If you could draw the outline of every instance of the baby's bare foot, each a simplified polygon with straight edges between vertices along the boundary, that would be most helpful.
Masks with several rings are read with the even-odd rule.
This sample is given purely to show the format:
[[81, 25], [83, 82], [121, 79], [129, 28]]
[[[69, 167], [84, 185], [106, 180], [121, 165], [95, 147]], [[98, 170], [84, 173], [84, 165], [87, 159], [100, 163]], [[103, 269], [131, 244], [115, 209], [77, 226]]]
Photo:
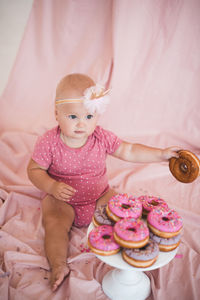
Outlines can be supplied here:
[[68, 266], [60, 266], [53, 268], [51, 274], [51, 283], [52, 291], [54, 292], [59, 286], [63, 281], [65, 277], [69, 274], [70, 270]]

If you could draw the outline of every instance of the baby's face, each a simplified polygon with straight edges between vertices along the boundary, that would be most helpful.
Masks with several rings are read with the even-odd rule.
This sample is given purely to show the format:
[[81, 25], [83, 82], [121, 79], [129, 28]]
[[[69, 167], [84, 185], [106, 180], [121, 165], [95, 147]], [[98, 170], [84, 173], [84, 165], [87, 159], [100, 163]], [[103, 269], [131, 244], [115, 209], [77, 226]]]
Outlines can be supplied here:
[[61, 131], [69, 145], [73, 143], [75, 140], [76, 144], [80, 142], [80, 145], [86, 141], [89, 135], [91, 135], [95, 129], [98, 120], [98, 116], [96, 113], [94, 114], [89, 113], [84, 106], [83, 103], [67, 103], [63, 104], [60, 104], [56, 106], [56, 119], [60, 127]]

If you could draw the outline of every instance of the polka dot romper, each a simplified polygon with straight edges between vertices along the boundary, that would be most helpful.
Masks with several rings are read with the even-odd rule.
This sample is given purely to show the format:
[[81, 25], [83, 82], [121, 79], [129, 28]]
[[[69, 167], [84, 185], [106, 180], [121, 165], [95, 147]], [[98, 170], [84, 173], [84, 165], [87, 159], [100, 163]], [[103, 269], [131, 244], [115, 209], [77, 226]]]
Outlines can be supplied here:
[[87, 226], [91, 221], [95, 208], [96, 202], [108, 189], [108, 179], [106, 173], [106, 156], [115, 152], [121, 143], [121, 140], [116, 135], [109, 131], [105, 130], [101, 127], [97, 126], [93, 134], [89, 136], [85, 145], [79, 148], [71, 148], [64, 144], [60, 137], [60, 128], [58, 126], [46, 132], [43, 136], [39, 137], [36, 143], [32, 157], [33, 160], [41, 166], [48, 170], [48, 174], [53, 178], [58, 181], [64, 182], [76, 189], [76, 193], [68, 203], [75, 209], [75, 218], [74, 225], [78, 227]]

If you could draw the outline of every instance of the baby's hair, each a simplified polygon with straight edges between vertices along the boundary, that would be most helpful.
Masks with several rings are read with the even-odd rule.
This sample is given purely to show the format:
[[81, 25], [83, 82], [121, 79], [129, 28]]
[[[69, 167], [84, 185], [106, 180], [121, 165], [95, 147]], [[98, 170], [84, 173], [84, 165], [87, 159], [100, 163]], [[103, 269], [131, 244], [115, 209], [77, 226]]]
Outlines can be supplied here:
[[66, 98], [73, 98], [82, 97], [85, 90], [90, 87], [95, 85], [95, 82], [88, 76], [84, 74], [77, 73], [73, 73], [73, 74], [66, 75], [65, 77], [61, 79], [61, 80], [58, 84], [56, 91], [56, 100]]

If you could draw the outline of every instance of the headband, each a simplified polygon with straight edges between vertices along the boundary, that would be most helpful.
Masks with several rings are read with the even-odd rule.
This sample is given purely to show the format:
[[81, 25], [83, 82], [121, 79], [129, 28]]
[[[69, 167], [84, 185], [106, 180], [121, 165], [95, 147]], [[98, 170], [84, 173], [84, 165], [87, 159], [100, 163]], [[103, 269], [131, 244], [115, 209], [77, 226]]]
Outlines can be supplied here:
[[86, 89], [83, 94], [85, 96], [78, 98], [68, 99], [59, 99], [55, 101], [56, 106], [57, 105], [67, 103], [83, 103], [86, 108], [89, 112], [93, 114], [95, 111], [100, 114], [101, 114], [105, 111], [106, 107], [109, 102], [109, 96], [108, 94], [110, 90], [104, 90], [106, 89], [102, 86], [98, 84], [94, 85], [96, 86], [92, 86]]

